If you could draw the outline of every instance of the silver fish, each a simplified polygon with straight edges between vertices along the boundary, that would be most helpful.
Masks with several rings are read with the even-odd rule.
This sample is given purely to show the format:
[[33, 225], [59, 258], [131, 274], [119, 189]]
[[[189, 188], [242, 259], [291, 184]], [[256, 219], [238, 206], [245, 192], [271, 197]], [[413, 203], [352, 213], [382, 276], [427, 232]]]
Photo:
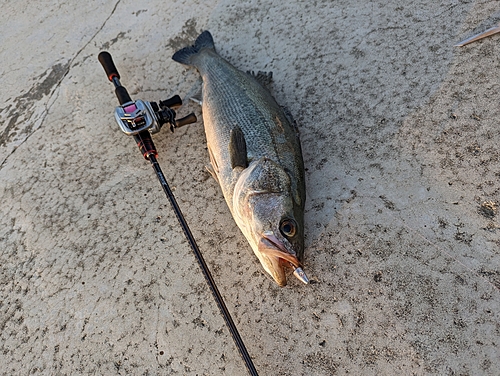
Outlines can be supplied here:
[[303, 282], [309, 282], [301, 267], [304, 249], [304, 215], [305, 193], [304, 168], [298, 130], [290, 116], [252, 74], [240, 71], [216, 53], [212, 36], [208, 31], [204, 31], [196, 40], [194, 45], [177, 51], [172, 58], [179, 63], [195, 67], [203, 79], [202, 96], [202, 112], [210, 160], [209, 170], [220, 185], [226, 201], [237, 224], [247, 239], [264, 269], [269, 273], [279, 286], [285, 286], [287, 281], [287, 269], [292, 268], [295, 276]]

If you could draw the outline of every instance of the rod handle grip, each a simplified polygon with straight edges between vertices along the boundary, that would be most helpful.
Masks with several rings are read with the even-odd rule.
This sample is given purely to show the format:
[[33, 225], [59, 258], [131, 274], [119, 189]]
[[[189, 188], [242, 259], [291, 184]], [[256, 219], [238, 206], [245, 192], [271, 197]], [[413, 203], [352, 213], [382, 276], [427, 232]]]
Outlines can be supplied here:
[[132, 102], [132, 100], [128, 93], [127, 89], [123, 86], [119, 86], [115, 88], [115, 94], [121, 106], [122, 105], [126, 103], [131, 102]]
[[116, 77], [120, 80], [120, 76], [111, 56], [107, 51], [103, 51], [98, 54], [98, 59], [104, 69], [109, 80], [110, 81], [112, 81], [114, 77]]

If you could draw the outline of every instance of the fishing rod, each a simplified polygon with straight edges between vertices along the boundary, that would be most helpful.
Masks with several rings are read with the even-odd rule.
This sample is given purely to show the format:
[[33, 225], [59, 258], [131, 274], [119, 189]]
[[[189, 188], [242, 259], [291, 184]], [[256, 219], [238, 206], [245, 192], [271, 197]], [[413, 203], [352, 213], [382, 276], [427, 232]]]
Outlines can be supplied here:
[[174, 109], [183, 104], [181, 98], [177, 95], [158, 103], [131, 99], [126, 89], [120, 82], [120, 76], [109, 53], [104, 51], [98, 55], [98, 59], [105, 71], [108, 78], [115, 86], [115, 93], [120, 104], [115, 110], [115, 119], [121, 129], [125, 134], [133, 136], [144, 158], [150, 162], [165, 193], [168, 198], [183, 231], [196, 258], [230, 332], [250, 374], [254, 376], [259, 376], [250, 356], [243, 342], [205, 261], [187, 223], [163, 173], [157, 160], [158, 153], [153, 142], [151, 135], [160, 131], [164, 124], [169, 124], [172, 132], [177, 128], [197, 121], [196, 116], [192, 113], [180, 119], [176, 119], [176, 114]]

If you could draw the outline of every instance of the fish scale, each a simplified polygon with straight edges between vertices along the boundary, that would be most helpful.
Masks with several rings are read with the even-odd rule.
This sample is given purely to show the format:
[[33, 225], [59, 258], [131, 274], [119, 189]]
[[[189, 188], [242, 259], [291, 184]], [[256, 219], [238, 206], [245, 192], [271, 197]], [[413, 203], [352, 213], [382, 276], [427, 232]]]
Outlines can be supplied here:
[[202, 111], [206, 137], [213, 172], [220, 185], [227, 204], [237, 224], [249, 242], [264, 268], [281, 287], [286, 284], [286, 269], [292, 267], [295, 276], [304, 282], [308, 281], [300, 266], [304, 244], [304, 227], [303, 223], [305, 196], [304, 169], [298, 132], [293, 123], [267, 90], [251, 75], [237, 69], [216, 53], [211, 34], [205, 30], [197, 39], [193, 46], [183, 48], [174, 54], [173, 59], [183, 64], [196, 67], [203, 81]]

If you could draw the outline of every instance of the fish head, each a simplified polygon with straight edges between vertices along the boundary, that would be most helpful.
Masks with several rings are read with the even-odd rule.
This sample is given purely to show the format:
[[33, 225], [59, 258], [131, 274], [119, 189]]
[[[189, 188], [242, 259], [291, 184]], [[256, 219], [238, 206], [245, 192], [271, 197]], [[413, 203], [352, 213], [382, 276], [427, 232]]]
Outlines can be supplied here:
[[241, 174], [236, 184], [233, 199], [233, 214], [238, 225], [246, 237], [264, 269], [275, 281], [280, 286], [285, 286], [287, 282], [287, 269], [300, 267], [300, 259], [303, 253], [304, 243], [303, 207], [296, 202], [289, 174], [277, 163], [267, 158], [263, 158], [250, 164]]

